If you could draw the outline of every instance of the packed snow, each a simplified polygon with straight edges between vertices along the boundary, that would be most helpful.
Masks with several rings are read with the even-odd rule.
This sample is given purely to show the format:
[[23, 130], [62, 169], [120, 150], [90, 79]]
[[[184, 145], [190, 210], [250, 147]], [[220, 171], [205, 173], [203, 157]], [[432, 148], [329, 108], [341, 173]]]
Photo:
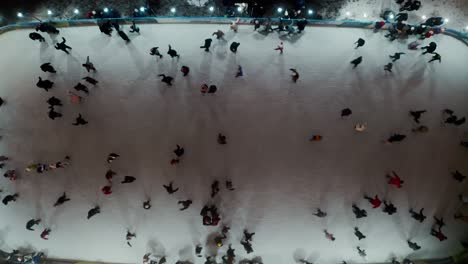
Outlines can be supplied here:
[[[18, 200], [0, 208], [0, 247], [7, 251], [23, 246], [45, 251], [49, 257], [111, 262], [139, 263], [146, 252], [165, 254], [169, 264], [181, 259], [204, 264], [205, 258], [195, 257], [195, 244], [203, 244], [203, 255], [212, 255], [218, 250], [218, 263], [231, 242], [238, 260], [260, 256], [265, 264], [291, 263], [300, 258], [316, 263], [361, 262], [383, 262], [394, 256], [416, 258], [444, 257], [460, 251], [459, 240], [467, 237], [468, 226], [452, 217], [460, 205], [457, 195], [467, 188], [465, 184], [455, 181], [450, 173], [456, 170], [468, 174], [467, 151], [458, 145], [467, 128], [443, 124], [442, 109], [451, 108], [460, 116], [468, 115], [468, 97], [467, 46], [453, 38], [439, 34], [423, 43], [436, 42], [443, 61], [427, 64], [431, 56], [407, 49], [407, 41], [388, 42], [383, 33], [362, 29], [310, 27], [300, 36], [279, 37], [276, 32], [266, 36], [254, 31], [251, 26], [240, 26], [238, 33], [230, 32], [227, 25], [140, 25], [142, 35], [130, 34], [131, 42], [127, 44], [115, 34], [109, 37], [99, 32], [97, 27], [60, 28], [60, 35], [52, 39], [45, 33], [46, 43], [32, 42], [27, 35], [33, 30], [17, 30], [0, 35], [0, 95], [6, 102], [1, 108], [1, 154], [10, 157], [2, 171], [16, 169], [20, 177], [15, 181], [1, 180], [2, 196], [18, 192]], [[71, 166], [40, 174], [25, 171], [26, 166], [37, 162], [50, 163], [63, 159], [68, 154], [71, 158]], [[364, 193], [394, 202], [398, 210], [392, 217], [372, 207], [363, 197]], [[200, 211], [204, 204], [216, 204], [222, 220], [217, 227], [203, 226]], [[447, 241], [440, 242], [430, 234], [434, 215], [445, 218]], [[49, 120], [46, 101], [51, 95], [63, 100], [62, 118]], [[428, 133], [416, 134], [410, 131], [416, 126], [407, 111], [427, 109], [420, 122], [429, 128]], [[240, 243], [245, 228], [253, 232], [253, 253], [247, 255]], [[218, 28], [226, 32], [225, 41], [213, 39], [210, 53], [199, 48]], [[213, 245], [213, 236], [220, 233], [222, 224], [232, 227], [221, 249]], [[105, 173], [110, 168], [115, 171], [112, 195], [105, 196], [100, 189], [107, 184]], [[396, 171], [405, 182], [400, 190], [388, 184], [385, 174]], [[411, 207], [417, 210], [424, 206], [427, 218], [422, 224], [411, 218], [408, 211]], [[393, 66], [393, 73], [385, 72], [383, 67], [394, 52], [406, 52]], [[185, 154], [178, 165], [169, 164], [177, 143], [185, 148]], [[39, 75], [56, 83], [49, 93], [35, 86]], [[70, 56], [52, 47], [62, 36], [72, 48]], [[353, 202], [368, 211], [368, 217], [356, 219], [351, 209]], [[81, 106], [68, 102], [68, 90], [78, 93], [85, 98]], [[383, 143], [393, 132], [408, 135], [404, 141], [391, 144]], [[25, 229], [26, 222], [34, 217], [43, 219], [34, 232]], [[221, 184], [221, 192], [212, 199], [209, 186], [216, 178]], [[82, 66], [88, 55], [98, 72], [88, 74]], [[219, 87], [216, 94], [200, 94], [203, 83]], [[52, 205], [65, 190], [71, 200], [56, 208]], [[170, 196], [161, 186], [172, 181], [180, 190]], [[88, 86], [90, 94], [86, 95], [72, 89], [79, 81]], [[58, 73], [43, 73], [39, 66], [50, 61]], [[186, 211], [179, 211], [178, 200], [192, 199], [193, 203]], [[87, 211], [98, 204], [102, 212], [87, 221]], [[182, 56], [173, 60], [166, 54], [169, 43]], [[84, 126], [71, 126], [80, 112], [89, 123]], [[157, 74], [174, 76], [173, 86], [163, 84]], [[149, 50], [157, 45], [164, 57], [159, 59], [149, 55]], [[416, 242], [423, 248], [415, 252], [407, 246], [407, 238]], [[125, 238], [127, 230], [137, 233], [130, 248]], [[360, 241], [353, 235], [355, 225], [368, 237]], [[100, 83], [95, 88], [81, 79], [90, 75]], [[363, 62], [354, 70], [349, 61], [363, 55]], [[126, 174], [137, 178], [132, 184], [119, 184]], [[49, 240], [40, 239], [40, 234], [45, 227], [51, 228]], [[292, 82], [290, 68], [296, 68], [300, 75], [297, 83]], [[227, 135], [227, 145], [217, 144], [218, 132]], [[232, 41], [241, 42], [236, 55], [228, 49]], [[327, 213], [327, 218], [312, 216], [318, 206]], [[106, 160], [111, 151], [121, 156], [109, 165]], [[367, 41], [363, 47], [354, 50], [354, 43], [360, 37]], [[344, 107], [353, 110], [350, 116], [341, 119], [340, 112]], [[361, 133], [354, 130], [354, 126], [366, 122], [368, 128]], [[224, 180], [232, 180], [235, 190], [229, 192], [224, 186]], [[337, 237], [334, 242], [325, 239], [324, 228]], [[185, 78], [179, 70], [183, 64], [191, 68]], [[367, 258], [358, 256], [357, 245], [366, 250]], [[282, 40], [284, 44], [284, 55], [274, 50]], [[145, 210], [142, 205], [150, 197], [153, 208]], [[242, 65], [244, 76], [235, 78], [238, 65]], [[312, 135], [322, 135], [322, 141], [309, 141]]]

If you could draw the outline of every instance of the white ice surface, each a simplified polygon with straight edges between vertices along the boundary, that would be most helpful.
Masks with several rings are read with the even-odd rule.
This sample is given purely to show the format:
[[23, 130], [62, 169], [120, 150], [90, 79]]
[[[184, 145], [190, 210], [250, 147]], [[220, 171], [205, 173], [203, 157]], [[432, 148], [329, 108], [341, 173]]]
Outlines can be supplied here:
[[[239, 243], [244, 227], [255, 232], [252, 256], [261, 256], [265, 263], [294, 263], [293, 255], [302, 256], [319, 263], [356, 262], [383, 262], [392, 255], [418, 258], [443, 257], [458, 251], [460, 239], [467, 238], [467, 225], [454, 221], [452, 216], [459, 204], [456, 197], [466, 186], [453, 180], [449, 172], [456, 169], [468, 174], [467, 152], [458, 145], [467, 127], [442, 126], [441, 110], [449, 106], [460, 116], [468, 115], [468, 48], [456, 39], [439, 35], [427, 41], [437, 41], [443, 63], [428, 64], [429, 56], [406, 49], [406, 42], [387, 42], [382, 32], [375, 34], [369, 30], [309, 27], [300, 38], [285, 40], [285, 52], [282, 56], [273, 50], [280, 41], [276, 33], [265, 37], [246, 26], [240, 26], [239, 33], [228, 32], [227, 25], [141, 25], [141, 36], [131, 35], [132, 41], [128, 46], [117, 35], [110, 38], [100, 33], [96, 27], [61, 28], [61, 34], [73, 48], [71, 55], [55, 50], [48, 35], [46, 45], [28, 39], [29, 30], [13, 31], [0, 36], [0, 94], [8, 103], [0, 108], [1, 135], [0, 153], [12, 157], [7, 167], [19, 169], [21, 178], [14, 182], [1, 179], [3, 194], [19, 192], [20, 197], [16, 203], [0, 207], [0, 229], [1, 247], [6, 250], [27, 246], [46, 251], [52, 257], [134, 263], [140, 262], [143, 255], [157, 245], [165, 250], [170, 264], [179, 259], [205, 260], [193, 257], [195, 243], [205, 243], [207, 237], [221, 229], [202, 226], [199, 213], [202, 206], [210, 201], [210, 184], [215, 179], [232, 179], [236, 190], [228, 193], [224, 188], [214, 200], [222, 214], [222, 222], [232, 227], [227, 244], [232, 243], [240, 260], [247, 255]], [[100, 81], [81, 106], [70, 105], [66, 95], [87, 72], [81, 66], [88, 54], [98, 70], [94, 77]], [[129, 185], [115, 184], [112, 196], [104, 197], [100, 190], [105, 184], [106, 158], [111, 151], [122, 156], [111, 165], [118, 172], [117, 183], [125, 175], [137, 176], [137, 181]], [[43, 174], [29, 174], [24, 171], [26, 164], [58, 161], [66, 155], [72, 156], [72, 167]], [[363, 193], [377, 194], [396, 203], [398, 213], [390, 217], [378, 209], [373, 211], [362, 197]], [[433, 214], [446, 217], [448, 241], [440, 242], [429, 235]], [[430, 130], [428, 134], [414, 135], [409, 131], [414, 125], [407, 111], [417, 109], [427, 109], [421, 120]], [[48, 118], [46, 100], [53, 95], [64, 101], [63, 118], [53, 121]], [[206, 53], [198, 47], [217, 29], [225, 30], [227, 42], [214, 40], [211, 53]], [[404, 187], [398, 190], [386, 184], [385, 173], [396, 170], [405, 181]], [[168, 165], [176, 143], [187, 149], [183, 162], [176, 167]], [[393, 74], [385, 73], [382, 66], [389, 62], [388, 55], [401, 50], [408, 53], [395, 63]], [[409, 206], [424, 209], [428, 218], [422, 225], [409, 217]], [[405, 133], [409, 137], [399, 144], [387, 145], [381, 142], [394, 132]], [[48, 92], [34, 86], [39, 76], [55, 81], [55, 88]], [[356, 220], [351, 210], [353, 201], [368, 211], [369, 218]], [[218, 94], [202, 96], [199, 91], [203, 82], [218, 85]], [[43, 218], [43, 223], [33, 233], [25, 229], [26, 221], [35, 217]], [[170, 197], [161, 186], [172, 179], [181, 190]], [[57, 209], [51, 206], [64, 190], [72, 200]], [[38, 66], [49, 61], [59, 70], [57, 74], [43, 74]], [[79, 112], [90, 122], [85, 128], [70, 125]], [[194, 202], [188, 210], [179, 212], [176, 200], [191, 198]], [[124, 241], [127, 227], [138, 234], [130, 249]], [[165, 56], [161, 61], [149, 56], [149, 48], [158, 45]], [[169, 87], [159, 81], [160, 72], [175, 77], [174, 85]], [[181, 54], [180, 60], [171, 60], [166, 53], [168, 43]], [[85, 214], [97, 203], [103, 212], [88, 221]], [[405, 242], [408, 237], [419, 243], [423, 249], [414, 253]], [[216, 143], [216, 136], [220, 131], [228, 136], [228, 144], [222, 147]], [[310, 214], [319, 206], [329, 213], [327, 218], [320, 219]], [[352, 128], [358, 122], [368, 122], [368, 129], [360, 135]], [[359, 242], [353, 234], [353, 226], [358, 226], [368, 238]], [[348, 61], [363, 55], [363, 63], [354, 71]], [[289, 68], [296, 68], [300, 74], [299, 82], [291, 83]], [[340, 110], [347, 107], [353, 110], [352, 116], [344, 120], [339, 117]], [[44, 227], [51, 227], [50, 241], [42, 240], [39, 236]], [[368, 40], [363, 48], [355, 50], [353, 44], [360, 36]], [[323, 231], [325, 227], [337, 237], [334, 243], [325, 239]], [[237, 54], [232, 54], [228, 48], [233, 40], [241, 43]], [[150, 196], [153, 206], [148, 212], [142, 208], [142, 202]], [[313, 134], [323, 134], [323, 141], [311, 143], [307, 139]], [[190, 75], [184, 78], [179, 70], [183, 64], [191, 67]], [[363, 259], [357, 254], [356, 245], [365, 248], [369, 257]], [[234, 78], [238, 63], [244, 68], [244, 77]], [[227, 246], [218, 250], [223, 255]]]

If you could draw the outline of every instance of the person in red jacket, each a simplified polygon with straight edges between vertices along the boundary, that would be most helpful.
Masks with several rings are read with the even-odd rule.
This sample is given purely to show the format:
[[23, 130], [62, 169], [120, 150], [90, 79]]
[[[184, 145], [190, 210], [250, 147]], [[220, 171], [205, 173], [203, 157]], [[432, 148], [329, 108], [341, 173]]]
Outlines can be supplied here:
[[435, 228], [431, 229], [431, 235], [439, 239], [439, 241], [443, 241], [447, 239], [447, 238], [442, 232], [440, 227], [439, 226], [438, 230], [434, 229]]
[[368, 200], [372, 205], [374, 209], [380, 207], [381, 203], [382, 203], [380, 199], [379, 200], [378, 195], [374, 195], [376, 196], [373, 198], [370, 197], [366, 195], [364, 195], [364, 199]]
[[45, 228], [41, 234], [40, 237], [45, 240], [48, 240], [48, 237], [51, 231], [49, 228]]
[[110, 195], [112, 192], [111, 186], [107, 185], [108, 186], [105, 186], [101, 189], [104, 195]]
[[401, 188], [404, 182], [393, 170], [392, 172], [393, 176], [389, 175], [385, 176], [389, 179], [388, 184], [394, 185], [398, 188]]

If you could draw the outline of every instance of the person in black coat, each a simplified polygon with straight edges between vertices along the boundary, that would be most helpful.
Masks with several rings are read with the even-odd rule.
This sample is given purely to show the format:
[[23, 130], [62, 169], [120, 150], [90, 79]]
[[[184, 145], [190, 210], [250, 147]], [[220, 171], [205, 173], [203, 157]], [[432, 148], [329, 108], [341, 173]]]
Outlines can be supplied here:
[[420, 246], [415, 242], [410, 241], [412, 240], [407, 240], [408, 246], [415, 251], [421, 249], [421, 246]]
[[158, 48], [160, 47], [154, 47], [150, 49], [150, 55], [155, 56], [159, 56], [159, 58], [161, 58], [164, 56], [159, 52]]
[[399, 142], [405, 139], [406, 137], [406, 135], [400, 134], [394, 133], [396, 134], [392, 134], [387, 140], [388, 143]]
[[41, 70], [45, 72], [56, 73], [56, 71], [53, 66], [52, 66], [50, 62], [46, 63], [45, 63], [40, 66]]
[[440, 17], [431, 17], [427, 19], [423, 24], [424, 25], [431, 27], [438, 26], [442, 25], [444, 22], [444, 18]]
[[16, 193], [12, 195], [8, 195], [3, 198], [2, 202], [4, 205], [8, 205], [9, 202], [16, 201], [16, 199], [20, 196], [18, 195], [20, 194]]
[[63, 36], [62, 38], [62, 42], [60, 43], [56, 43], [55, 47], [57, 50], [61, 50], [68, 54], [69, 54], [68, 49], [72, 49], [71, 47], [65, 44], [66, 42], [66, 40]]
[[192, 200], [186, 200], [182, 201], [178, 201], [178, 204], [182, 204], [182, 208], [180, 208], [180, 211], [186, 210], [192, 203]]
[[168, 184], [170, 185], [163, 185], [163, 186], [169, 194], [172, 194], [178, 191], [180, 189], [178, 188], [174, 189], [173, 187], [173, 183], [172, 181]]
[[130, 40], [124, 31], [120, 31], [119, 29], [118, 33], [120, 37], [128, 43], [129, 41], [130, 43]]
[[438, 60], [440, 64], [441, 62], [441, 55], [435, 52], [432, 53], [434, 54], [432, 58], [432, 59], [428, 61], [430, 63], [437, 60]]
[[32, 219], [28, 221], [26, 225], [26, 229], [30, 231], [35, 231], [35, 230], [31, 228], [35, 225], [38, 225], [41, 221], [41, 219]]
[[230, 50], [234, 53], [236, 53], [238, 48], [240, 44], [239, 42], [233, 42], [230, 46]]
[[217, 86], [215, 85], [210, 85], [208, 91], [208, 93], [216, 93], [217, 90]]
[[160, 80], [170, 86], [172, 86], [173, 77], [169, 76], [167, 76], [164, 74], [159, 74], [158, 77], [164, 77]]
[[357, 44], [355, 48], [356, 49], [360, 47], [364, 46], [365, 42], [365, 40], [361, 38], [360, 38], [353, 44]]
[[53, 96], [51, 97], [47, 100], [48, 105], [49, 103], [49, 108], [52, 108], [56, 106], [63, 106], [63, 103], [62, 105], [61, 100]]
[[55, 118], [59, 118], [62, 117], [62, 114], [58, 112], [55, 111], [53, 107], [51, 107], [48, 113], [48, 117], [53, 120], [55, 120]]
[[54, 205], [54, 207], [56, 207], [63, 204], [68, 201], [69, 201], [71, 200], [67, 197], [65, 191], [62, 195], [62, 196], [59, 197]]
[[40, 41], [38, 42], [45, 42], [44, 36], [43, 38], [39, 33], [33, 32], [29, 34], [29, 38], [33, 40], [33, 41], [38, 40]]
[[176, 58], [180, 58], [180, 56], [177, 52], [176, 50], [172, 49], [171, 45], [167, 46], [169, 47], [169, 49], [167, 53], [168, 54], [172, 57], [170, 58], [178, 57]]
[[355, 235], [359, 240], [364, 239], [367, 237], [357, 228], [359, 227], [355, 227], [354, 229], [355, 231], [354, 233]]
[[362, 56], [359, 56], [359, 57], [351, 61], [352, 62], [349, 62], [355, 66], [352, 68], [356, 68], [362, 61]]
[[383, 211], [384, 212], [390, 215], [395, 214], [397, 210], [395, 206], [390, 202], [388, 202], [384, 200], [383, 202], [384, 206]]
[[242, 244], [244, 248], [248, 255], [249, 254], [253, 252], [252, 244], [248, 241], [241, 241], [240, 243]]
[[95, 215], [100, 213], [100, 208], [99, 206], [95, 206], [95, 207], [89, 210], [87, 216], [87, 218], [88, 220]]
[[84, 119], [83, 118], [81, 114], [78, 114], [80, 115], [76, 118], [75, 123], [71, 124], [75, 126], [84, 125], [88, 124], [88, 122]]
[[392, 60], [392, 62], [394, 62], [400, 59], [402, 54], [403, 55], [406, 53], [402, 52], [397, 52], [399, 53], [394, 53], [394, 55], [389, 55], [389, 58], [393, 59]]
[[82, 78], [84, 80], [89, 83], [93, 85], [95, 85], [99, 82], [98, 81], [91, 77], [87, 77], [89, 76]]
[[305, 28], [308, 23], [306, 19], [304, 18], [301, 20], [297, 21], [296, 25], [297, 25], [298, 34], [299, 33], [301, 33]]
[[209, 49], [211, 45], [212, 41], [212, 39], [210, 38], [207, 39], [206, 38], [203, 46], [200, 46], [200, 48], [204, 48], [205, 50], [205, 52], [209, 52]]
[[426, 218], [427, 217], [423, 214], [424, 208], [421, 208], [418, 214], [417, 212], [416, 212], [411, 208], [409, 211], [411, 215], [411, 217], [420, 222], [421, 224]]
[[438, 45], [434, 42], [430, 42], [429, 45], [422, 47], [421, 48], [421, 49], [426, 50], [426, 51], [422, 53], [423, 55], [428, 53], [432, 53], [436, 50], [437, 46]]
[[176, 149], [173, 152], [177, 155], [175, 156], [179, 157], [183, 156], [185, 151], [184, 152], [184, 148], [183, 148], [178, 145], [176, 145]]
[[47, 80], [43, 80], [41, 79], [43, 78], [39, 77], [38, 76], [39, 80], [36, 84], [36, 86], [43, 89], [47, 91], [52, 88], [52, 87], [54, 83], [51, 81]]
[[353, 213], [355, 214], [356, 218], [362, 218], [367, 217], [367, 212], [363, 209], [361, 209], [354, 204], [352, 205]]
[[189, 74], [190, 70], [190, 69], [189, 67], [184, 65], [184, 66], [181, 67], [181, 71], [183, 74], [183, 76], [187, 76]]
[[84, 85], [80, 83], [79, 83], [73, 88], [78, 91], [82, 91], [87, 94], [89, 94], [89, 92], [88, 88]]
[[125, 176], [123, 182], [122, 180], [121, 184], [130, 183], [134, 182], [136, 179], [135, 177], [131, 176]]

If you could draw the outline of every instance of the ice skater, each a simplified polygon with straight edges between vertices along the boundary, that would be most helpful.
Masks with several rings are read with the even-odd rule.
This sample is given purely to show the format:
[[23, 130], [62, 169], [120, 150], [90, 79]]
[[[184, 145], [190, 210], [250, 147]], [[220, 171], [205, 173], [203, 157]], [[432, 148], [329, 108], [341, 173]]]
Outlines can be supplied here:
[[163, 57], [163, 55], [159, 52], [158, 48], [160, 47], [154, 47], [150, 49], [150, 55], [155, 56], [159, 56], [160, 59], [164, 58]]
[[107, 158], [107, 163], [109, 163], [109, 164], [116, 160], [119, 156], [120, 158], [120, 155], [116, 153], [110, 153]]
[[40, 77], [38, 77], [39, 81], [36, 84], [36, 86], [43, 89], [48, 92], [53, 87], [54, 83], [54, 82], [47, 80], [42, 80], [42, 78]]
[[134, 20], [132, 20], [132, 25], [130, 27], [131, 30], [128, 32], [132, 33], [135, 33], [140, 34], [140, 28], [136, 24]]
[[33, 226], [40, 224], [41, 220], [42, 219], [33, 219], [29, 220], [26, 224], [26, 229], [30, 231], [36, 231], [31, 227], [35, 227]]
[[127, 245], [130, 247], [132, 247], [131, 243], [129, 242], [131, 242], [132, 238], [136, 238], [136, 234], [135, 233], [131, 233], [128, 229], [127, 231], [126, 236]]
[[89, 56], [87, 56], [86, 62], [83, 64], [82, 65], [85, 69], [86, 67], [87, 72], [90, 72], [92, 70], [94, 72], [96, 72], [96, 70], [93, 63], [91, 62], [90, 61]]
[[414, 121], [415, 122], [419, 124], [419, 119], [420, 119], [422, 114], [428, 112], [425, 110], [419, 110], [415, 111], [409, 111], [410, 116], [412, 116]]
[[209, 93], [213, 94], [216, 93], [217, 89], [217, 86], [215, 85], [210, 85], [207, 92], [207, 93], [211, 94]]
[[238, 77], [242, 77], [243, 75], [243, 70], [241, 65], [238, 65], [237, 71], [235, 76], [236, 78]]
[[425, 133], [429, 131], [427, 130], [429, 130], [427, 126], [422, 125], [417, 127], [413, 129], [412, 128], [412, 132], [417, 133]]
[[357, 247], [358, 253], [361, 257], [366, 257], [367, 256], [365, 250], [360, 248], [359, 246]]
[[48, 114], [48, 117], [53, 120], [56, 120], [54, 119], [62, 117], [62, 114], [58, 112], [57, 113], [54, 109], [54, 107], [50, 107]]
[[51, 97], [47, 100], [48, 105], [49, 103], [49, 108], [52, 108], [56, 106], [63, 106], [63, 103], [62, 105], [61, 100], [53, 96]]
[[354, 230], [355, 230], [354, 233], [355, 235], [359, 240], [364, 239], [367, 237], [357, 228], [359, 227], [355, 227]]
[[217, 139], [218, 144], [223, 145], [227, 144], [226, 137], [226, 136], [220, 133], [219, 132]]
[[395, 134], [393, 134], [385, 141], [388, 143], [399, 142], [405, 139], [406, 137], [406, 135], [394, 133]]
[[33, 32], [29, 34], [29, 38], [34, 41], [37, 40], [40, 42], [45, 42], [44, 36], [43, 38], [39, 33]]
[[16, 170], [8, 170], [4, 173], [4, 177], [8, 178], [11, 181], [15, 181], [17, 178]]
[[439, 54], [435, 52], [432, 54], [434, 54], [431, 60], [427, 61], [430, 63], [434, 61], [437, 61], [438, 60], [440, 64], [441, 62], [441, 58], [440, 54]]
[[253, 252], [252, 244], [248, 241], [241, 241], [240, 243], [242, 244], [247, 254], [249, 254]]
[[56, 71], [53, 66], [52, 66], [50, 62], [46, 63], [45, 63], [40, 66], [41, 70], [44, 72], [56, 73]]
[[303, 19], [296, 22], [297, 29], [297, 33], [301, 33], [305, 28], [308, 23], [306, 19], [304, 17]]
[[384, 70], [389, 72], [392, 73], [393, 64], [391, 62], [385, 65], [384, 66]]
[[460, 141], [460, 145], [463, 147], [468, 148], [468, 141]]
[[78, 83], [75, 87], [74, 85], [74, 89], [77, 91], [81, 91], [87, 94], [88, 95], [89, 95], [89, 91], [87, 87], [84, 85], [80, 83]]
[[341, 117], [346, 117], [352, 114], [352, 110], [348, 108], [344, 108], [346, 109], [342, 109], [341, 112]]
[[294, 83], [296, 83], [299, 78], [299, 74], [297, 70], [293, 68], [288, 69], [292, 72], [291, 78]]
[[84, 120], [81, 114], [78, 114], [80, 115], [76, 118], [75, 123], [72, 123], [72, 125], [77, 126], [89, 124], [88, 123], [85, 119]]
[[217, 40], [222, 39], [224, 40], [224, 32], [220, 30], [215, 31], [212, 35], [212, 36], [216, 36], [216, 38]]
[[236, 53], [238, 48], [240, 44], [239, 42], [232, 42], [230, 46], [230, 51], [234, 53]]
[[420, 213], [415, 212], [412, 208], [409, 210], [409, 214], [410, 213], [412, 218], [413, 218], [421, 223], [426, 219], [426, 216], [423, 214], [424, 208], [421, 208], [419, 212]]
[[145, 210], [149, 210], [151, 207], [151, 201], [149, 198], [148, 200], [143, 202], [143, 207]]
[[401, 55], [407, 54], [403, 52], [396, 52], [398, 53], [394, 53], [394, 55], [389, 55], [389, 58], [393, 60], [391, 61], [394, 62], [400, 59], [401, 57]]
[[211, 185], [211, 198], [214, 198], [219, 191], [220, 190], [219, 185], [219, 181], [215, 180]]
[[169, 76], [167, 76], [164, 74], [159, 74], [158, 77], [162, 77], [161, 82], [163, 82], [170, 86], [172, 86], [173, 77]]
[[131, 183], [135, 181], [136, 179], [135, 177], [131, 176], [125, 176], [123, 182], [122, 180], [121, 184]]
[[205, 38], [204, 45], [202, 46], [200, 46], [200, 48], [204, 48], [205, 50], [205, 52], [209, 52], [210, 51], [209, 49], [211, 45], [212, 41], [212, 39], [210, 38], [206, 39]]
[[108, 195], [112, 194], [112, 187], [111, 185], [108, 185], [104, 186], [101, 190], [104, 195]]
[[232, 191], [236, 190], [235, 189], [233, 186], [232, 181], [228, 180], [226, 180], [225, 185], [227, 190]]
[[327, 213], [323, 211], [319, 208], [317, 208], [316, 211], [316, 213], [312, 214], [320, 218], [323, 218], [327, 216]]
[[240, 22], [240, 18], [238, 18], [234, 21], [231, 21], [230, 29], [234, 31], [236, 34], [238, 30], [238, 23]]
[[182, 205], [182, 208], [178, 209], [181, 211], [185, 210], [192, 204], [192, 200], [188, 199], [190, 200], [177, 201], [179, 202], [177, 203]]
[[335, 241], [336, 239], [333, 234], [329, 233], [326, 229], [322, 231], [324, 232], [326, 238], [331, 241]]
[[95, 216], [95, 215], [100, 213], [100, 208], [99, 206], [95, 206], [95, 207], [89, 210], [87, 214], [87, 217], [88, 221], [91, 217]]
[[437, 230], [433, 228], [432, 227], [431, 232], [430, 234], [438, 239], [442, 242], [443, 241], [447, 239], [447, 235], [446, 237], [441, 230], [441, 228], [440, 226]]
[[172, 49], [171, 45], [168, 45], [169, 49], [167, 53], [168, 54], [172, 57], [170, 58], [178, 57], [176, 58], [180, 58], [180, 56], [177, 52], [176, 50]]
[[248, 242], [252, 242], [253, 237], [255, 234], [255, 232], [250, 233], [247, 229], [244, 229], [243, 232], [244, 235], [243, 240]]
[[466, 118], [464, 117], [460, 119], [458, 119], [452, 123], [456, 126], [458, 126], [462, 125], [466, 122]]
[[355, 68], [360, 64], [362, 63], [362, 56], [359, 56], [359, 57], [351, 61], [350, 63], [354, 65], [353, 69], [354, 68]]
[[355, 48], [356, 49], [360, 47], [364, 46], [365, 42], [365, 40], [361, 38], [360, 38], [353, 44], [357, 44]]
[[65, 192], [57, 199], [57, 200], [54, 205], [54, 207], [60, 206], [61, 205], [68, 201], [70, 201], [70, 200], [67, 196]]
[[388, 175], [388, 173], [386, 176], [388, 180], [388, 184], [393, 185], [399, 189], [403, 186], [401, 185], [405, 182], [393, 171], [392, 170], [392, 175]]
[[56, 43], [55, 47], [57, 50], [61, 50], [68, 54], [69, 54], [68, 49], [72, 49], [71, 47], [65, 44], [66, 42], [66, 40], [63, 36], [62, 38], [62, 42], [60, 43]]
[[383, 212], [388, 213], [386, 214], [392, 215], [392, 214], [396, 213], [397, 209], [396, 208], [391, 202], [387, 202], [386, 200], [383, 201], [384, 207]]
[[180, 189], [178, 188], [174, 189], [172, 180], [169, 184], [170, 185], [163, 185], [163, 186], [169, 194], [172, 194], [178, 191]]
[[354, 127], [354, 128], [357, 132], [361, 132], [365, 131], [367, 127], [367, 123], [357, 123]]
[[421, 54], [423, 55], [429, 53], [434, 53], [437, 47], [437, 44], [434, 42], [430, 42], [429, 45], [422, 47], [421, 48], [422, 50], [426, 50]]
[[354, 204], [352, 206], [353, 212], [358, 219], [361, 218], [367, 217], [367, 213], [366, 210], [362, 209], [361, 209]]
[[366, 195], [364, 195], [364, 199], [368, 200], [371, 204], [374, 209], [380, 207], [381, 203], [382, 203], [377, 194], [376, 196], [375, 194], [374, 198], [372, 198]]
[[464, 181], [467, 176], [464, 175], [457, 170], [456, 171], [451, 173], [453, 178], [459, 182], [460, 182], [460, 183]]
[[42, 239], [47, 240], [49, 239], [49, 234], [50, 236], [51, 229], [47, 228], [45, 228], [42, 232], [40, 236]]
[[8, 204], [9, 203], [13, 201], [17, 201], [15, 200], [20, 196], [18, 195], [20, 194], [16, 193], [12, 195], [7, 195], [3, 198], [2, 203], [7, 206]]
[[435, 225], [439, 227], [440, 228], [444, 227], [445, 225], [445, 223], [443, 217], [441, 218], [440, 219], [435, 216], [433, 216], [433, 218], [435, 221]]
[[279, 50], [281, 55], [282, 54], [283, 54], [284, 47], [283, 42], [279, 42], [281, 43], [277, 46], [278, 47], [273, 50]]
[[410, 241], [412, 240], [407, 240], [408, 246], [415, 251], [416, 251], [420, 249], [422, 248], [415, 242]]
[[418, 41], [414, 41], [408, 44], [408, 49], [412, 50], [416, 50], [419, 48], [417, 47], [421, 45]]
[[181, 69], [182, 74], [183, 72], [183, 76], [187, 76], [189, 74], [190, 70], [191, 69], [187, 66], [182, 66]]
[[70, 100], [71, 103], [74, 104], [79, 104], [83, 101], [83, 97], [71, 91], [68, 92], [68, 93]]
[[89, 83], [93, 85], [97, 85], [98, 83], [98, 81], [91, 77], [88, 76], [83, 78], [82, 79]]

